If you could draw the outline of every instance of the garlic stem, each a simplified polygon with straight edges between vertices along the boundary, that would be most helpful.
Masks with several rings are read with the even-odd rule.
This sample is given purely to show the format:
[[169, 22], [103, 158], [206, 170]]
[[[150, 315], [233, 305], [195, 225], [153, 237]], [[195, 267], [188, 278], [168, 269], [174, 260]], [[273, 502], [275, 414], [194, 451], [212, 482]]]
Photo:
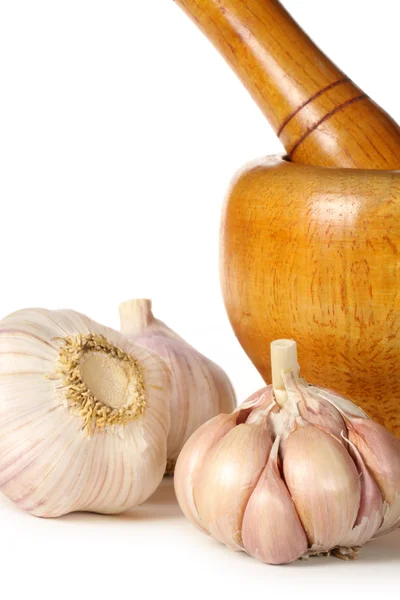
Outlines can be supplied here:
[[152, 301], [149, 299], [137, 299], [126, 301], [120, 304], [119, 309], [121, 328], [120, 328], [123, 335], [138, 335], [145, 331], [152, 322], [153, 322], [154, 318], [152, 311]]
[[288, 398], [282, 375], [287, 372], [294, 371], [297, 377], [299, 374], [299, 367], [297, 357], [297, 345], [295, 341], [286, 339], [280, 339], [271, 343], [271, 360], [272, 382], [275, 396], [277, 404], [282, 407], [286, 402]]

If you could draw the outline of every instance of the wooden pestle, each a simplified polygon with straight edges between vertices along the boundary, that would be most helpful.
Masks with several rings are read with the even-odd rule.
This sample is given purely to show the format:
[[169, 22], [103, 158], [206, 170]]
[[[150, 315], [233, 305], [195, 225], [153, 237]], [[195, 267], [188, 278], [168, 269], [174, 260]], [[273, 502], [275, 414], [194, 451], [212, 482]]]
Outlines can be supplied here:
[[377, 105], [322, 53], [277, 0], [175, 0], [192, 18], [226, 59], [253, 97], [271, 124], [285, 148], [291, 162], [320, 166], [371, 169], [395, 170], [400, 169], [400, 129], [390, 116]]

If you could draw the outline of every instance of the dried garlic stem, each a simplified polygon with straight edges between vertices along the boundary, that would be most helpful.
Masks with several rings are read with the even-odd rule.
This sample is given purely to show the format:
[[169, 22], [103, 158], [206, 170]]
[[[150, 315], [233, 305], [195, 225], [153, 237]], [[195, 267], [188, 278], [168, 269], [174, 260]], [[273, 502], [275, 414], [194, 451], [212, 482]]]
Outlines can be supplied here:
[[286, 402], [288, 398], [282, 375], [293, 370], [298, 377], [300, 371], [297, 358], [297, 345], [295, 341], [286, 339], [282, 339], [271, 342], [271, 360], [272, 380], [274, 392], [277, 404], [282, 407]]
[[121, 331], [123, 334], [128, 336], [133, 335], [138, 335], [144, 332], [150, 324], [155, 320], [152, 311], [152, 301], [149, 299], [136, 299], [124, 302], [120, 304], [119, 308], [121, 327]]

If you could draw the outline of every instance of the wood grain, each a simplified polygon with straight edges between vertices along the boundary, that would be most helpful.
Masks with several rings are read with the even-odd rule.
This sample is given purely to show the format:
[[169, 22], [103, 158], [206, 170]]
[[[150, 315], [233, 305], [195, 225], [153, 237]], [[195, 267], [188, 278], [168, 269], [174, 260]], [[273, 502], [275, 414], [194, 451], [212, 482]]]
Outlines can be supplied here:
[[302, 373], [310, 383], [336, 390], [358, 403], [375, 419], [400, 436], [400, 172], [333, 169], [292, 164], [277, 156], [251, 164], [239, 173], [232, 186], [224, 211], [221, 244], [221, 278], [227, 312], [239, 341], [265, 380], [270, 381], [269, 343], [275, 339], [288, 337], [297, 340]]
[[311, 383], [334, 389], [360, 404], [370, 415], [400, 436], [400, 170], [400, 131], [398, 125], [321, 52], [276, 0], [176, 0], [189, 14], [227, 60], [263, 111], [285, 147], [288, 156], [265, 159], [246, 167], [235, 179], [225, 207], [221, 243], [221, 278], [226, 307], [233, 327], [241, 344], [266, 381], [270, 381], [269, 344], [275, 339], [290, 337], [298, 342], [302, 372]]
[[338, 69], [307, 36], [277, 0], [175, 0], [192, 18], [225, 58], [244, 84], [279, 136], [292, 161], [297, 163], [352, 168], [383, 169], [400, 169], [400, 129], [397, 124]]

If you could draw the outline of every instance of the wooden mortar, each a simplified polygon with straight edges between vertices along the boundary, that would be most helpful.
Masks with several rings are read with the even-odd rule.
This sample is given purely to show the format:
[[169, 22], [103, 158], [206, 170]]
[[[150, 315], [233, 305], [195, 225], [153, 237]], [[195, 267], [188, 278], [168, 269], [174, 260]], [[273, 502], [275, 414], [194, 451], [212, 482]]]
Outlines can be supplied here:
[[221, 245], [221, 279], [227, 312], [239, 341], [265, 380], [270, 381], [269, 345], [272, 340], [285, 337], [297, 339], [303, 375], [312, 383], [338, 391], [362, 406], [373, 417], [400, 436], [400, 170], [400, 128], [390, 117], [358, 88], [318, 49], [277, 0], [176, 0], [193, 18], [231, 65], [267, 117], [286, 149], [287, 156], [264, 158], [245, 167], [235, 178], [224, 208]]

